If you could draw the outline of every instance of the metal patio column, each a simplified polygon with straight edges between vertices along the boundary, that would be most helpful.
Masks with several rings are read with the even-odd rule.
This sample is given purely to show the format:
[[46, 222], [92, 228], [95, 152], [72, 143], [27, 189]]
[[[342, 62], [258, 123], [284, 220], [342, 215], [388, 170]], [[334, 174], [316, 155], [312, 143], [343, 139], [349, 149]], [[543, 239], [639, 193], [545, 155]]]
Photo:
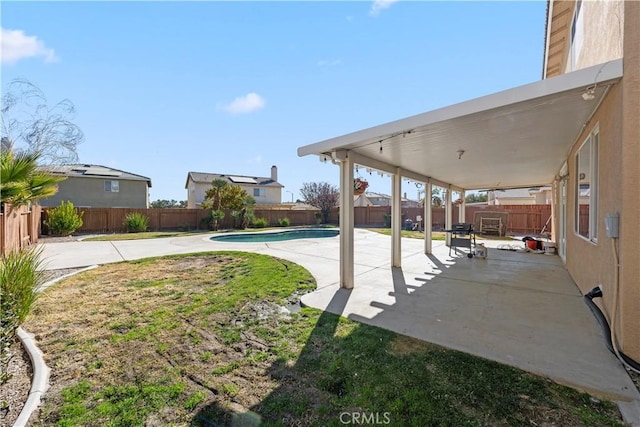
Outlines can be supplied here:
[[425, 183], [425, 192], [423, 209], [424, 209], [423, 215], [424, 219], [424, 231], [425, 235], [424, 240], [424, 248], [425, 254], [432, 254], [432, 204], [431, 200], [432, 188], [432, 184], [429, 180], [429, 182]]
[[[450, 184], [445, 190], [445, 230], [452, 230], [452, 210], [453, 212], [452, 205], [452, 190]], [[446, 246], [451, 246], [451, 233], [446, 233]]]
[[401, 267], [401, 230], [402, 226], [401, 209], [401, 178], [402, 180], [399, 167], [392, 176], [391, 212], [392, 242], [392, 252], [391, 261], [392, 267]]
[[354, 285], [354, 216], [353, 179], [354, 163], [349, 157], [347, 151], [337, 151], [334, 156], [335, 160], [339, 162], [340, 166], [340, 207], [339, 211], [340, 241], [340, 288], [352, 289]]

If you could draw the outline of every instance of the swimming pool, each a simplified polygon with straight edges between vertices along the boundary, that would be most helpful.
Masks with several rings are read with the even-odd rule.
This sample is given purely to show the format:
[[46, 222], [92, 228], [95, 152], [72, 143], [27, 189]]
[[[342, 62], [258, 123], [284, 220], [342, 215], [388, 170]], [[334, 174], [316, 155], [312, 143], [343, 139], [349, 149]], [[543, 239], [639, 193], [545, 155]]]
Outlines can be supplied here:
[[300, 229], [298, 230], [286, 230], [270, 232], [233, 233], [215, 236], [214, 236], [209, 239], [213, 241], [232, 242], [269, 242], [290, 240], [301, 239], [334, 237], [339, 235], [339, 229]]

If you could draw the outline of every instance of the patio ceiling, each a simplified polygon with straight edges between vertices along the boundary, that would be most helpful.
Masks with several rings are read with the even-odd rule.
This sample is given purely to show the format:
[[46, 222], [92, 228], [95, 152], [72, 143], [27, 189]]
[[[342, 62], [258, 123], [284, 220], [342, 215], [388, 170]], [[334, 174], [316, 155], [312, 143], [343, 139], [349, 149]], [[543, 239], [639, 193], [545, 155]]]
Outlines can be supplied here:
[[[298, 156], [312, 155], [331, 156], [332, 152], [346, 150], [353, 155], [354, 163], [391, 173], [401, 168], [403, 175], [411, 179], [430, 178], [437, 184], [447, 183], [466, 190], [537, 186], [550, 183], [561, 168], [574, 142], [595, 111], [611, 85], [622, 78], [622, 58], [606, 63], [489, 95], [298, 148]], [[590, 89], [594, 99], [585, 100], [582, 95]]]

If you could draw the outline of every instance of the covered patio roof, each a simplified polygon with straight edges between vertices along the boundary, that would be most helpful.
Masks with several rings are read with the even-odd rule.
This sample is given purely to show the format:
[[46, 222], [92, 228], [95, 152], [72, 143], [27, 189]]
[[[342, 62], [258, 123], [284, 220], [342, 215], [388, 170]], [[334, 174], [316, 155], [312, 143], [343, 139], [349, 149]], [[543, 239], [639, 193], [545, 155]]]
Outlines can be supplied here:
[[337, 137], [298, 148], [298, 156], [314, 155], [331, 157], [334, 152], [345, 151], [351, 154], [354, 163], [396, 175], [399, 167], [402, 176], [418, 181], [428, 179], [436, 185], [450, 185], [458, 189], [471, 190], [536, 186], [550, 183], [561, 168], [572, 146], [604, 97], [610, 86], [622, 78], [622, 58], [609, 62], [449, 106]]

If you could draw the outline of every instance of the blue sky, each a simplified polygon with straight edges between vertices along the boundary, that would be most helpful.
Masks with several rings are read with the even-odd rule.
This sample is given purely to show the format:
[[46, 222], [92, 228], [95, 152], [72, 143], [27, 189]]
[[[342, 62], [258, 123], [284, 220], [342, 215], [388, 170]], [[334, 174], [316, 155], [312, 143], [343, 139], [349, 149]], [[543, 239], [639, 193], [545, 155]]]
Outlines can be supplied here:
[[[186, 199], [185, 183], [188, 171], [269, 176], [271, 164], [278, 166], [284, 202], [297, 198], [303, 182], [322, 181], [338, 184], [338, 166], [320, 163], [316, 156], [297, 157], [298, 147], [541, 79], [546, 2], [438, 2], [424, 1], [288, 2], [1, 2], [2, 45], [2, 91], [14, 78], [25, 78], [38, 85], [52, 104], [68, 97], [76, 106], [75, 123], [81, 127], [86, 138], [78, 151], [81, 162], [109, 166], [152, 178], [151, 199]], [[358, 172], [371, 183], [371, 190], [390, 194], [390, 178]], [[410, 199], [417, 197], [414, 184], [402, 184]]]

